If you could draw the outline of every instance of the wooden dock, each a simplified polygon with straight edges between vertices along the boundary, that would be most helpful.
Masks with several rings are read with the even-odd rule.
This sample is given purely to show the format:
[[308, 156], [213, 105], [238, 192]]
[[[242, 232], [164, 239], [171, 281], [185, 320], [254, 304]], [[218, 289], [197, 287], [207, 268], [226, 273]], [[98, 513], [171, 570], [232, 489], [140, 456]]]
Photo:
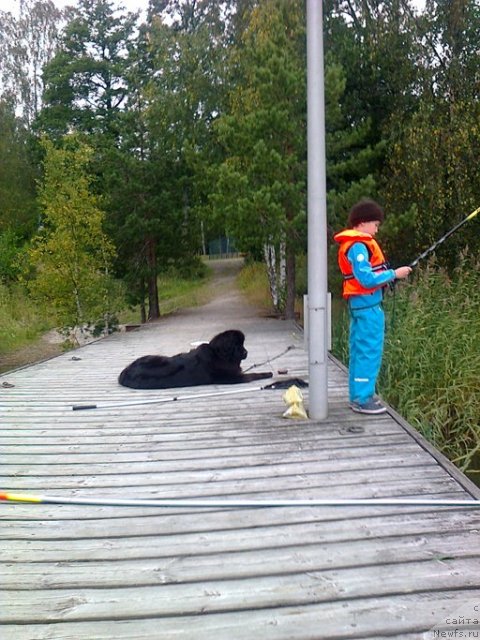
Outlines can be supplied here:
[[[152, 640], [313, 640], [358, 638], [436, 638], [435, 630], [454, 631], [452, 620], [480, 617], [480, 510], [448, 507], [376, 506], [242, 508], [198, 507], [171, 508], [30, 504], [1, 503], [0, 637], [4, 640], [70, 639]], [[346, 372], [333, 359], [329, 364], [329, 418], [324, 423], [282, 419], [284, 391], [259, 390], [253, 382], [245, 393], [182, 401], [126, 406], [122, 402], [172, 397], [170, 391], [137, 391], [121, 388], [115, 380], [122, 367], [139, 355], [162, 352], [171, 355], [224, 329], [238, 327], [246, 332], [249, 357], [243, 368], [266, 362], [258, 369], [288, 369], [288, 377], [307, 377], [307, 360], [301, 333], [289, 323], [226, 312], [222, 315], [203, 307], [130, 333], [119, 334], [47, 361], [0, 377], [1, 453], [1, 486], [4, 491], [63, 497], [118, 499], [242, 499], [247, 500], [392, 498], [479, 499], [478, 489], [426, 443], [393, 412], [373, 418], [354, 414], [348, 409]], [[175, 390], [176, 395], [232, 390], [224, 387]], [[72, 405], [93, 403], [99, 408], [73, 412]], [[2, 381], [15, 386], [2, 389]]]

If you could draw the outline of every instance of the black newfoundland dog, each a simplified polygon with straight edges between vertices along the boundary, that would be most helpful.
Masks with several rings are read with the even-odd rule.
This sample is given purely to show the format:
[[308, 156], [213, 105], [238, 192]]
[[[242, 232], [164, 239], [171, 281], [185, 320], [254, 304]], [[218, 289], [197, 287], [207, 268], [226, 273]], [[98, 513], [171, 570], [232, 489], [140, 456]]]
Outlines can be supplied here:
[[247, 357], [248, 353], [244, 347], [245, 336], [240, 330], [228, 330], [217, 335], [208, 343], [202, 344], [196, 348], [186, 353], [181, 353], [170, 357], [158, 355], [149, 355], [141, 357], [130, 364], [121, 373], [118, 380], [121, 385], [137, 389], [159, 389], [214, 384], [238, 384], [272, 377], [272, 373], [268, 372], [250, 373], [243, 373], [240, 366], [241, 361]]

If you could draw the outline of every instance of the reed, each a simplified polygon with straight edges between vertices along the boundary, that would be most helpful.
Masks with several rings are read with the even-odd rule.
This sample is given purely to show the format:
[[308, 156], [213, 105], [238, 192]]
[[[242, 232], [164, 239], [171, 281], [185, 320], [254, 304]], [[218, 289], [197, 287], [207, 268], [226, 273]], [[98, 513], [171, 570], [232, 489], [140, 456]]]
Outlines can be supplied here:
[[[394, 296], [389, 294], [385, 301], [387, 324], [384, 359], [379, 382], [379, 390], [382, 396], [435, 446], [464, 471], [475, 472], [480, 450], [480, 396], [478, 378], [480, 371], [480, 291], [478, 287], [480, 266], [463, 259], [461, 264], [451, 276], [432, 263], [419, 271], [411, 284], [397, 286]], [[348, 319], [342, 315], [341, 321], [334, 324], [335, 333], [334, 348], [337, 356], [346, 362], [346, 336], [348, 332]]]

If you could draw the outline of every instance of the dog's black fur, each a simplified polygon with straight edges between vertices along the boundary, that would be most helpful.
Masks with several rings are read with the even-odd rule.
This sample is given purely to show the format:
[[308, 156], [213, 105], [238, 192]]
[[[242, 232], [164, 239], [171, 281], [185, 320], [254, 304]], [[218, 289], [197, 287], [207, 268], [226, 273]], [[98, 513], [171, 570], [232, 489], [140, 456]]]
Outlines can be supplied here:
[[118, 380], [121, 385], [138, 389], [159, 389], [214, 384], [238, 384], [272, 377], [272, 372], [243, 373], [240, 366], [240, 362], [247, 357], [248, 353], [244, 347], [245, 336], [240, 330], [228, 330], [217, 335], [208, 343], [202, 344], [196, 348], [186, 353], [181, 353], [171, 357], [158, 355], [150, 355], [139, 358], [126, 367], [121, 373]]

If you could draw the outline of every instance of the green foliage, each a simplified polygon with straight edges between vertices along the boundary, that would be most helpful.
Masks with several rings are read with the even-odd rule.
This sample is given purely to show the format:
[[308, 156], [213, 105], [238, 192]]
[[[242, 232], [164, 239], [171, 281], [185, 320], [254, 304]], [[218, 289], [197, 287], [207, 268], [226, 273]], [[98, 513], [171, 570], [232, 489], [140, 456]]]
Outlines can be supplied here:
[[404, 0], [396, 0], [386, 3], [371, 3], [358, 0], [327, 0], [324, 18], [325, 40], [325, 98], [326, 102], [328, 221], [335, 230], [344, 225], [348, 209], [362, 197], [379, 198], [385, 159], [388, 154], [388, 128], [391, 115], [398, 111], [404, 115], [412, 112], [415, 106], [420, 76], [418, 69], [418, 45], [415, 41], [414, 21]]
[[16, 281], [21, 272], [24, 255], [24, 250], [21, 244], [20, 239], [12, 230], [8, 229], [0, 235], [0, 281], [7, 284]]
[[[395, 216], [408, 216], [409, 233], [392, 245], [392, 253], [398, 255], [402, 246], [405, 255], [412, 256], [421, 252], [477, 207], [480, 201], [480, 179], [478, 161], [480, 142], [478, 87], [474, 80], [480, 71], [477, 42], [480, 25], [480, 11], [476, 2], [468, 0], [462, 3], [450, 2], [428, 2], [424, 13], [415, 26], [421, 42], [420, 75], [424, 80], [418, 89], [417, 108], [415, 112], [398, 110], [389, 124], [389, 155], [388, 170], [384, 175], [385, 185], [383, 191], [388, 210]], [[440, 263], [452, 271], [458, 262], [458, 255], [468, 244], [470, 251], [480, 255], [480, 246], [469, 239], [478, 233], [479, 226], [476, 221], [468, 230], [464, 229], [439, 249], [437, 256]]]
[[328, 222], [331, 227], [337, 230], [345, 224], [346, 214], [353, 204], [364, 196], [375, 197], [377, 190], [375, 168], [382, 150], [382, 144], [378, 143], [374, 149], [370, 144], [372, 123], [370, 119], [360, 121], [354, 128], [351, 123], [351, 114], [346, 115], [345, 111], [346, 71], [342, 65], [334, 61], [334, 56], [331, 51], [325, 58], [325, 107], [327, 168], [327, 200]]
[[306, 115], [304, 30], [302, 10], [299, 4], [280, 0], [271, 0], [260, 5], [252, 12], [249, 24], [237, 49], [233, 50], [230, 63], [240, 77], [231, 92], [229, 114], [220, 119], [217, 130], [228, 156], [221, 169], [217, 205], [226, 215], [228, 229], [236, 239], [241, 250], [258, 252], [266, 242], [278, 242], [284, 233], [298, 240], [304, 219], [305, 177], [305, 119]]
[[417, 245], [413, 243], [412, 239], [415, 238], [415, 222], [418, 218], [418, 212], [416, 204], [412, 204], [406, 211], [402, 212], [388, 211], [385, 222], [382, 224], [378, 238], [382, 246], [386, 246], [386, 256], [393, 268], [412, 262], [417, 256], [419, 252], [415, 249]]
[[[107, 160], [101, 167], [109, 194], [109, 227], [118, 247], [117, 272], [127, 283], [129, 301], [143, 303], [148, 295], [150, 318], [156, 317], [161, 312], [155, 306], [159, 285], [156, 277], [172, 267], [191, 273], [198, 271], [203, 229], [208, 233], [207, 194], [211, 191], [212, 175], [209, 163], [212, 154], [210, 125], [219, 109], [222, 93], [220, 85], [221, 71], [218, 60], [220, 54], [223, 26], [216, 3], [197, 4], [162, 1], [152, 4], [148, 24], [141, 29], [135, 49], [131, 51], [130, 65], [126, 78], [128, 93], [125, 112], [117, 123], [120, 133], [116, 149], [109, 152]], [[170, 20], [163, 20], [166, 12]]]
[[29, 291], [33, 297], [49, 303], [55, 308], [59, 324], [64, 327], [95, 325], [102, 321], [107, 321], [112, 312], [110, 295], [112, 290], [112, 284], [108, 272], [114, 252], [111, 244], [102, 229], [104, 215], [101, 209], [99, 200], [91, 191], [91, 179], [88, 173], [88, 164], [92, 151], [72, 137], [66, 139], [63, 148], [57, 150], [49, 140], [43, 141], [46, 154], [44, 165], [45, 171], [44, 182], [40, 192], [40, 200], [43, 206], [44, 226], [42, 231], [35, 239], [29, 252], [30, 262], [34, 270], [34, 276], [28, 280]]
[[116, 119], [127, 97], [128, 86], [124, 79], [130, 64], [129, 45], [133, 42], [136, 14], [117, 14], [111, 0], [79, 0], [78, 5], [65, 28], [57, 53], [45, 67], [44, 72], [45, 89], [44, 94], [45, 106], [37, 121], [37, 127], [52, 137], [62, 136], [73, 126], [77, 130], [91, 134], [116, 138], [118, 134]]
[[0, 100], [0, 233], [8, 231], [19, 236], [26, 236], [33, 231], [37, 216], [35, 198], [35, 169], [30, 156], [29, 137], [26, 129], [21, 120], [15, 116], [13, 102]]
[[325, 49], [344, 70], [346, 79], [343, 107], [351, 126], [355, 127], [370, 120], [370, 143], [373, 148], [382, 137], [383, 130], [391, 114], [397, 110], [408, 113], [415, 104], [415, 95], [423, 74], [418, 64], [419, 54], [419, 45], [413, 17], [406, 0], [391, 0], [387, 2], [366, 2], [362, 0], [327, 0], [324, 17], [325, 29]]
[[[448, 107], [424, 104], [406, 127], [393, 148], [390, 166], [392, 171], [389, 186], [385, 191], [392, 216], [406, 223], [402, 234], [391, 240], [394, 255], [398, 255], [401, 250], [407, 259], [421, 252], [477, 207], [480, 201], [480, 170], [477, 160], [480, 149], [480, 129], [479, 125], [480, 109], [477, 104], [457, 103]], [[478, 228], [478, 222], [473, 222], [471, 226], [462, 230], [439, 249], [437, 256], [442, 263], [452, 269], [457, 263], [458, 255]], [[480, 248], [474, 241], [470, 246], [470, 250], [479, 254]]]
[[301, 298], [308, 292], [308, 258], [307, 254], [303, 253], [296, 256], [296, 284], [295, 293], [296, 297]]
[[[229, 66], [234, 81], [229, 96], [229, 110], [217, 121], [216, 129], [226, 157], [219, 170], [216, 192], [211, 199], [218, 216], [223, 216], [227, 233], [235, 238], [239, 249], [259, 256], [268, 248], [267, 254], [271, 257], [269, 275], [274, 303], [288, 315], [293, 314], [294, 288], [294, 257], [296, 249], [305, 243], [306, 148], [305, 39], [303, 5], [295, 0], [269, 0], [259, 4], [251, 11], [245, 30], [231, 51]], [[274, 264], [273, 253], [286, 259], [287, 268], [286, 283], [282, 281], [280, 264]]]

